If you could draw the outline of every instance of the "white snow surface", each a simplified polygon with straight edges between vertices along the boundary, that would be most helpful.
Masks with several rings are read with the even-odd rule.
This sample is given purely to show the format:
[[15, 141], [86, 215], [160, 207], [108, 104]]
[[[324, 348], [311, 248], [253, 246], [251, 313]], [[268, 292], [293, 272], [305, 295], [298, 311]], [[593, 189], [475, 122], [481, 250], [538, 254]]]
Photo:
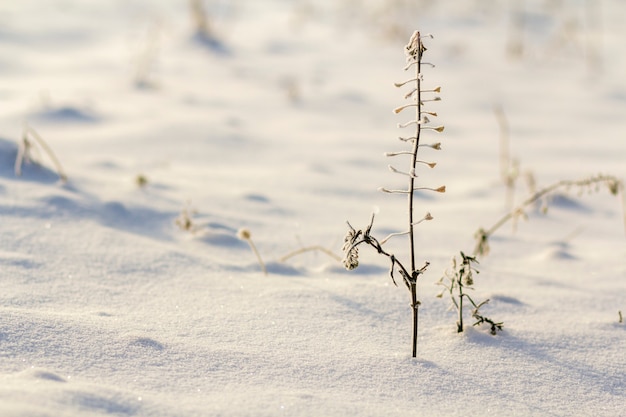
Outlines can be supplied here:
[[[562, 190], [551, 200], [547, 213], [528, 207], [528, 220], [503, 226], [491, 239], [491, 253], [481, 258], [471, 297], [492, 300], [480, 311], [505, 325], [495, 337], [484, 327], [474, 327], [467, 312], [465, 333], [456, 333], [456, 317], [436, 283], [456, 253], [472, 251], [474, 231], [491, 225], [506, 212], [505, 189], [500, 178], [500, 132], [493, 106], [501, 106], [509, 123], [511, 154], [541, 188], [562, 179], [580, 179], [601, 173], [626, 179], [626, 3], [616, 0], [544, 2], [470, 1], [204, 1], [212, 36], [196, 34], [188, 2], [181, 0], [23, 0], [0, 2], [0, 415], [6, 417], [121, 416], [626, 416], [626, 323], [619, 323], [619, 310], [626, 315], [626, 242], [621, 202], [604, 188], [580, 195], [576, 189]], [[319, 249], [280, 259], [299, 248], [321, 246], [340, 256], [347, 221], [362, 229], [377, 212], [372, 233], [380, 238], [407, 228], [406, 198], [377, 192], [378, 187], [406, 187], [404, 178], [387, 170], [389, 162], [401, 170], [407, 159], [385, 157], [383, 152], [405, 150], [397, 124], [410, 120], [410, 111], [394, 114], [391, 109], [406, 103], [395, 83], [413, 76], [404, 72], [404, 46], [415, 29], [435, 35], [427, 43], [424, 85], [442, 87], [441, 101], [427, 104], [446, 131], [424, 133], [424, 142], [442, 141], [442, 150], [420, 149], [421, 158], [439, 163], [434, 169], [418, 167], [418, 184], [429, 188], [446, 184], [446, 194], [418, 193], [416, 216], [429, 211], [435, 219], [417, 226], [418, 261], [431, 263], [419, 282], [420, 322], [417, 359], [411, 357], [410, 293], [390, 280], [388, 259], [361, 245], [360, 267], [351, 272]], [[61, 183], [50, 159], [39, 146], [40, 164], [26, 164], [18, 178], [13, 167], [25, 123], [39, 133], [60, 160], [69, 180]], [[269, 271], [264, 275], [248, 243], [238, 238], [239, 229], [247, 228]], [[401, 259], [408, 257], [408, 240], [399, 236], [385, 245]], [[518, 204], [531, 193], [521, 177], [514, 198]], [[184, 210], [191, 218], [191, 229], [182, 231], [175, 222]], [[506, 51], [518, 37], [523, 51], [516, 57]]]

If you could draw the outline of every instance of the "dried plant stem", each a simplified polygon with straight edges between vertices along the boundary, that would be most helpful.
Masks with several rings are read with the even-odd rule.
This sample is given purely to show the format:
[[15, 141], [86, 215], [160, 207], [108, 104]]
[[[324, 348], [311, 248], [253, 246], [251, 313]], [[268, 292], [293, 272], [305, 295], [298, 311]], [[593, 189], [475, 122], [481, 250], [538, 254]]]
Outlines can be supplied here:
[[[419, 309], [420, 303], [417, 292], [417, 283], [419, 276], [430, 266], [427, 261], [420, 269], [416, 265], [416, 257], [415, 226], [423, 221], [433, 219], [429, 212], [419, 220], [415, 222], [415, 214], [414, 199], [416, 191], [431, 191], [441, 193], [445, 193], [445, 185], [434, 188], [416, 185], [416, 169], [419, 164], [434, 168], [436, 164], [418, 159], [418, 149], [425, 146], [437, 150], [441, 149], [440, 143], [421, 145], [420, 141], [422, 130], [440, 132], [444, 131], [444, 126], [430, 126], [428, 116], [436, 117], [437, 113], [430, 111], [423, 110], [425, 103], [440, 100], [439, 96], [422, 98], [423, 93], [440, 93], [441, 87], [422, 90], [422, 76], [421, 72], [423, 65], [433, 65], [421, 61], [423, 54], [426, 50], [419, 31], [415, 31], [405, 47], [406, 61], [405, 71], [413, 68], [415, 72], [414, 76], [406, 81], [395, 83], [395, 87], [402, 87], [408, 84], [414, 84], [409, 93], [404, 95], [405, 100], [410, 100], [410, 104], [403, 105], [393, 109], [394, 113], [399, 113], [410, 108], [416, 109], [414, 119], [398, 125], [399, 128], [414, 127], [415, 131], [414, 136], [398, 138], [404, 142], [411, 142], [411, 151], [387, 152], [388, 157], [410, 156], [409, 170], [399, 170], [392, 166], [388, 166], [392, 172], [408, 177], [408, 187], [404, 189], [397, 189], [379, 188], [382, 192], [394, 194], [406, 194], [408, 206], [408, 228], [403, 231], [392, 233], [380, 242], [370, 234], [373, 225], [374, 215], [367, 229], [361, 230], [355, 230], [348, 222], [349, 230], [344, 239], [343, 249], [345, 256], [343, 260], [345, 267], [350, 270], [358, 268], [358, 246], [363, 243], [370, 245], [381, 254], [389, 258], [391, 263], [390, 274], [393, 283], [397, 285], [393, 273], [399, 273], [411, 295], [411, 307], [413, 319], [412, 334], [412, 356], [417, 357], [417, 343], [419, 320]], [[382, 245], [391, 237], [408, 235], [409, 241], [410, 259], [407, 267], [392, 254], [383, 249]]]
[[[509, 221], [523, 214], [526, 207], [531, 205], [545, 196], [550, 194], [561, 188], [580, 187], [586, 187], [598, 184], [606, 184], [613, 194], [621, 194], [624, 199], [624, 187], [623, 182], [614, 176], [606, 175], [599, 175], [580, 180], [562, 180], [555, 183], [536, 192], [526, 199], [516, 208], [512, 210], [497, 221], [490, 227], [486, 229], [480, 228], [476, 234], [477, 243], [473, 253], [474, 256], [487, 254], [488, 250], [488, 238], [496, 232], [501, 227]], [[626, 213], [623, 213], [625, 225], [626, 228]]]
[[237, 232], [237, 236], [241, 239], [246, 241], [249, 245], [252, 251], [255, 255], [258, 261], [264, 275], [268, 274], [266, 266], [262, 259], [262, 258], [259, 252], [251, 238], [251, 233], [247, 228], [242, 228]]
[[463, 318], [464, 298], [473, 306], [472, 317], [476, 320], [474, 326], [486, 323], [490, 325], [490, 333], [494, 335], [503, 328], [503, 322], [496, 322], [480, 313], [480, 308], [489, 302], [488, 298], [482, 302], [477, 304], [468, 293], [464, 289], [473, 289], [474, 280], [473, 277], [474, 273], [478, 274], [479, 272], [474, 265], [479, 263], [475, 257], [466, 256], [461, 250], [460, 255], [460, 264], [454, 256], [451, 269], [446, 270], [445, 274], [440, 279], [438, 283], [446, 289], [437, 296], [442, 297], [444, 292], [449, 292], [452, 303], [457, 312], [457, 332], [460, 333], [464, 331], [464, 322]]
[[[409, 178], [409, 183], [408, 190], [412, 191], [408, 195], [409, 234], [410, 246], [410, 252], [411, 270], [415, 270], [416, 262], [415, 258], [414, 227], [414, 195], [413, 191], [415, 188], [415, 176], [411, 175]], [[415, 121], [421, 121], [421, 76], [421, 60], [422, 50], [418, 46], [418, 55], [415, 66], [415, 100], [418, 105], [415, 108]], [[413, 173], [417, 163], [417, 157], [421, 133], [421, 123], [416, 123], [415, 134], [415, 139], [413, 143], [411, 165]], [[413, 303], [415, 305], [416, 298], [415, 293], [415, 289], [411, 288]], [[418, 37], [417, 44], [421, 46], [421, 40], [418, 32]], [[417, 308], [414, 307], [417, 314]]]
[[416, 282], [412, 282], [410, 287], [411, 297], [411, 305], [413, 312], [413, 324], [412, 347], [412, 357], [415, 358], [417, 354], [417, 342], [419, 322], [419, 307], [420, 303], [417, 298], [417, 286]]
[[21, 168], [23, 163], [29, 156], [29, 150], [32, 145], [28, 137], [32, 136], [35, 140], [47, 154], [52, 162], [60, 178], [63, 182], [67, 182], [67, 177], [59, 160], [52, 150], [35, 129], [24, 123], [24, 126], [21, 145], [18, 151], [15, 163], [15, 172], [19, 177], [21, 174]]
[[[422, 102], [421, 67], [422, 55], [423, 51], [420, 36], [418, 32], [418, 53], [417, 62], [415, 65], [416, 103], [417, 103], [415, 116], [417, 121], [422, 121]], [[416, 358], [417, 350], [417, 342], [419, 322], [419, 302], [417, 296], [417, 279], [411, 281], [410, 291], [411, 293], [411, 305], [413, 313], [413, 319], [412, 356]], [[416, 265], [415, 243], [414, 230], [414, 192], [411, 192], [408, 198], [409, 210], [409, 231], [411, 266], [411, 271], [416, 271]], [[415, 138], [413, 145], [411, 166], [413, 173], [418, 161], [418, 153], [420, 142], [422, 123], [417, 123], [415, 130]], [[409, 176], [409, 190], [414, 190], [415, 186], [415, 176]]]
[[211, 35], [212, 32], [211, 29], [205, 8], [201, 0], [190, 0], [190, 7], [192, 16], [197, 32], [202, 35]]
[[[409, 175], [408, 191], [408, 213], [410, 252], [410, 270], [415, 272], [416, 268], [415, 240], [414, 231], [414, 199], [415, 179], [415, 175]], [[415, 101], [417, 105], [415, 108], [415, 120], [419, 122], [422, 116], [421, 111], [421, 97], [422, 93], [421, 84], [421, 59], [422, 53], [420, 36], [417, 32], [417, 55], [415, 66]], [[409, 288], [411, 295], [411, 307], [413, 314], [412, 354], [412, 357], [416, 357], [417, 351], [417, 342], [419, 322], [419, 304], [417, 296], [417, 281], [411, 280]], [[418, 161], [417, 157], [421, 133], [421, 123], [415, 123], [415, 138], [413, 142], [411, 161], [412, 172], [414, 172]]]
[[370, 222], [366, 230], [355, 230], [348, 221], [349, 232], [345, 239], [344, 250], [346, 257], [344, 259], [347, 269], [355, 269], [358, 265], [357, 254], [359, 245], [365, 243], [373, 247], [380, 254], [389, 258], [391, 262], [390, 275], [393, 283], [397, 286], [394, 275], [395, 267], [398, 267], [398, 271], [402, 277], [405, 284], [410, 291], [411, 287], [411, 281], [416, 280], [418, 276], [425, 271], [429, 264], [427, 261], [421, 269], [415, 271], [411, 274], [403, 264], [392, 254], [384, 250], [381, 243], [371, 235], [371, 230], [373, 226], [374, 218], [373, 213]]
[[260, 265], [263, 273], [266, 275], [268, 274], [266, 266], [262, 259], [261, 255], [260, 254], [255, 245], [251, 239], [248, 239], [247, 241], [251, 249], [254, 253], [255, 254]]
[[[425, 267], [418, 270], [416, 264], [415, 235], [415, 227], [421, 220], [416, 222], [414, 218], [414, 195], [416, 190], [429, 190], [437, 192], [445, 192], [445, 185], [436, 189], [427, 187], [417, 187], [415, 172], [418, 164], [426, 164], [433, 168], [435, 164], [422, 161], [418, 159], [418, 151], [420, 147], [421, 132], [425, 129], [440, 132], [444, 130], [443, 126], [432, 127], [427, 125], [429, 121], [426, 115], [435, 117], [436, 113], [423, 110], [424, 102], [439, 101], [440, 97], [436, 96], [433, 98], [423, 99], [423, 93], [438, 93], [442, 90], [439, 86], [433, 89], [424, 90], [422, 86], [422, 57], [427, 48], [423, 45], [420, 31], [415, 31], [405, 49], [408, 55], [405, 70], [414, 67], [414, 77], [409, 80], [395, 84], [396, 87], [401, 87], [411, 82], [415, 83], [414, 88], [404, 97], [413, 99], [413, 104], [404, 105], [394, 109], [395, 114], [411, 107], [415, 107], [415, 119], [406, 123], [398, 125], [401, 129], [410, 126], [415, 126], [415, 135], [407, 140], [412, 140], [411, 161], [408, 173], [408, 187], [406, 191], [400, 190], [382, 190], [388, 192], [406, 193], [408, 202], [408, 230], [410, 253], [410, 274], [404, 279], [411, 294], [411, 307], [413, 314], [412, 356], [416, 358], [417, 350], [417, 341], [419, 322], [419, 309], [420, 303], [417, 296], [417, 278], [424, 271]], [[407, 153], [389, 153], [388, 156], [394, 156]], [[402, 173], [392, 167], [393, 172]]]
[[459, 287], [458, 311], [457, 328], [457, 332], [459, 333], [463, 332], [464, 328], [463, 319], [463, 299], [465, 294], [463, 292], [463, 288], [460, 284]]
[[499, 105], [494, 106], [494, 112], [499, 128], [500, 136], [499, 140], [500, 144], [500, 173], [501, 179], [506, 188], [505, 203], [506, 210], [511, 210], [513, 207], [513, 199], [515, 187], [515, 181], [517, 177], [516, 171], [512, 163], [510, 152], [510, 128], [509, 123], [503, 108], [500, 104]]
[[324, 247], [317, 245], [309, 246], [300, 248], [285, 255], [279, 259], [279, 262], [284, 262], [289, 259], [295, 256], [308, 252], [315, 251], [319, 251], [327, 255], [337, 261], [341, 263], [342, 258], [337, 255], [330, 250]]

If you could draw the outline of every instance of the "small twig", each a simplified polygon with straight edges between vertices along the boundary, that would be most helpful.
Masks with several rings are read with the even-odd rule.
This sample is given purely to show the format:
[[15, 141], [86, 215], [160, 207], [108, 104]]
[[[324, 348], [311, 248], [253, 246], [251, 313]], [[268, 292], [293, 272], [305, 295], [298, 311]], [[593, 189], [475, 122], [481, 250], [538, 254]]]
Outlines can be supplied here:
[[32, 148], [32, 144], [28, 138], [29, 133], [47, 154], [54, 165], [58, 175], [63, 182], [67, 182], [67, 177], [59, 160], [52, 150], [35, 129], [26, 124], [24, 126], [22, 138], [22, 143], [18, 150], [18, 152], [15, 163], [15, 172], [19, 177], [21, 174], [21, 167], [25, 159], [28, 159]]
[[14, 167], [14, 171], [16, 176], [21, 176], [22, 172], [22, 166], [25, 160], [28, 156], [30, 152], [30, 147], [32, 146], [26, 135], [25, 131], [22, 138], [22, 140], [19, 145], [15, 162]]
[[514, 200], [515, 183], [519, 174], [516, 166], [517, 164], [511, 159], [510, 148], [510, 126], [504, 110], [501, 105], [496, 105], [494, 108], [494, 113], [499, 126], [500, 136], [500, 173], [501, 179], [506, 188], [505, 203], [506, 210], [511, 210], [513, 206]]
[[312, 251], [319, 251], [329, 256], [335, 260], [341, 263], [342, 258], [334, 253], [330, 250], [319, 245], [315, 245], [313, 246], [303, 247], [289, 253], [278, 259], [279, 262], [284, 262], [288, 259], [301, 254]]

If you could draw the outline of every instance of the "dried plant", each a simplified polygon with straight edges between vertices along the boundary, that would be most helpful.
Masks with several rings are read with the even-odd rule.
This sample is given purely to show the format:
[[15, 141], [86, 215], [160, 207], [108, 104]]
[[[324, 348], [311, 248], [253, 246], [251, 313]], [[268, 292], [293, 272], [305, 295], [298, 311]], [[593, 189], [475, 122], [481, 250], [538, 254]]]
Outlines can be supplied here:
[[[423, 109], [426, 103], [440, 100], [439, 96], [433, 94], [440, 93], [440, 87], [425, 89], [423, 85], [422, 67], [433, 65], [422, 61], [423, 56], [427, 49], [422, 42], [421, 32], [415, 31], [405, 48], [406, 60], [405, 71], [414, 69], [414, 77], [394, 85], [399, 88], [408, 85], [414, 86], [403, 97], [411, 102], [396, 108], [393, 112], [398, 113], [411, 108], [415, 110], [415, 119], [397, 126], [400, 128], [415, 127], [413, 136], [398, 138], [403, 142], [411, 144], [411, 150], [386, 153], [388, 157], [407, 156], [410, 160], [408, 170], [404, 171], [390, 165], [389, 169], [393, 172], [404, 176], [408, 181], [407, 189], [394, 189], [380, 188], [384, 193], [408, 195], [408, 229], [397, 233], [393, 233], [380, 241], [371, 235], [374, 218], [373, 214], [370, 223], [364, 230], [357, 230], [348, 223], [349, 229], [344, 240], [344, 265], [349, 270], [355, 269], [358, 265], [358, 245], [366, 244], [372, 247], [380, 254], [388, 257], [391, 263], [390, 274], [393, 283], [397, 285], [394, 274], [398, 272], [411, 295], [411, 307], [413, 314], [412, 356], [416, 358], [420, 300], [417, 296], [417, 283], [419, 276], [423, 274], [430, 263], [424, 262], [423, 266], [418, 268], [416, 258], [415, 227], [423, 221], [433, 219], [429, 212], [419, 220], [415, 220], [414, 196], [417, 191], [432, 191], [441, 193], [445, 192], [445, 185], [435, 188], [416, 186], [416, 171], [418, 165], [424, 165], [434, 169], [435, 163], [424, 161], [418, 158], [419, 148], [426, 147], [437, 150], [441, 148], [440, 143], [430, 144], [420, 144], [422, 133], [429, 131], [443, 132], [444, 126], [431, 126], [429, 117], [436, 117], [437, 113]], [[391, 237], [408, 235], [410, 255], [408, 262], [404, 263], [397, 259], [395, 255], [384, 250], [383, 246]]]
[[277, 260], [280, 262], [284, 262], [293, 257], [309, 252], [321, 252], [327, 255], [336, 261], [341, 263], [342, 258], [334, 253], [332, 250], [327, 248], [320, 245], [314, 245], [310, 246], [304, 246], [300, 248], [290, 252]]
[[194, 28], [194, 39], [214, 52], [220, 54], [225, 55], [229, 54], [229, 50], [223, 42], [215, 29], [214, 19], [212, 17], [207, 11], [203, 0], [189, 0], [190, 10]]
[[605, 185], [612, 195], [621, 195], [622, 199], [622, 208], [625, 231], [626, 233], [626, 208], [623, 182], [615, 176], [607, 175], [598, 175], [579, 180], [562, 180], [542, 189], [538, 190], [525, 200], [516, 208], [512, 210], [498, 220], [490, 228], [480, 228], [475, 234], [476, 244], [473, 253], [474, 256], [483, 256], [488, 254], [490, 249], [489, 244], [489, 239], [498, 229], [511, 220], [515, 220], [521, 217], [526, 217], [526, 208], [538, 202], [543, 202], [542, 210], [547, 212], [548, 202], [547, 198], [558, 190], [576, 188], [580, 192], [589, 191], [587, 192], [598, 191], [600, 185]]
[[197, 35], [204, 37], [210, 38], [214, 37], [212, 26], [209, 21], [209, 16], [206, 11], [205, 7], [202, 0], [189, 0], [190, 11]]
[[138, 174], [135, 178], [135, 184], [140, 188], [144, 188], [148, 185], [149, 181], [147, 177], [143, 174]]
[[197, 231], [198, 227], [192, 217], [198, 212], [192, 208], [190, 202], [187, 202], [181, 211], [180, 215], [175, 219], [175, 223], [181, 230], [186, 231], [193, 233]]
[[150, 24], [146, 32], [142, 41], [134, 52], [134, 83], [136, 87], [149, 89], [158, 86], [152, 79], [152, 73], [157, 61], [160, 47], [162, 27], [162, 23], [158, 20], [154, 20]]
[[[38, 163], [35, 154], [36, 144], [43, 149], [53, 163], [58, 175], [62, 182], [67, 182], [67, 177], [59, 160], [54, 153], [51, 148], [43, 139], [34, 128], [30, 127], [28, 124], [24, 124], [22, 137], [16, 158], [14, 169], [16, 176], [21, 176], [23, 163]], [[32, 137], [34, 141], [31, 140]]]
[[473, 325], [475, 326], [486, 323], [490, 326], [490, 333], [496, 335], [497, 331], [501, 331], [503, 326], [503, 322], [496, 322], [487, 317], [483, 316], [480, 312], [480, 308], [490, 301], [487, 299], [477, 304], [465, 291], [467, 289], [473, 289], [474, 281], [474, 273], [478, 274], [479, 272], [475, 266], [478, 262], [475, 257], [466, 256], [462, 251], [460, 253], [461, 257], [460, 264], [455, 256], [452, 260], [452, 265], [439, 280], [437, 283], [445, 288], [437, 297], [441, 298], [445, 292], [449, 293], [452, 303], [453, 308], [457, 310], [457, 332], [464, 332], [463, 318], [464, 308], [464, 299], [467, 299], [473, 307], [472, 316], [476, 321]]
[[510, 147], [510, 128], [509, 123], [503, 108], [500, 104], [494, 107], [494, 114], [498, 123], [500, 133], [499, 137], [500, 161], [500, 177], [506, 189], [505, 200], [505, 206], [507, 210], [511, 210], [513, 206], [516, 182], [520, 174], [519, 165], [519, 161], [511, 158]]
[[257, 249], [251, 238], [251, 233], [249, 229], [245, 228], [238, 229], [237, 236], [238, 238], [247, 242], [255, 255], [265, 276], [268, 274], [267, 269], [258, 250]]

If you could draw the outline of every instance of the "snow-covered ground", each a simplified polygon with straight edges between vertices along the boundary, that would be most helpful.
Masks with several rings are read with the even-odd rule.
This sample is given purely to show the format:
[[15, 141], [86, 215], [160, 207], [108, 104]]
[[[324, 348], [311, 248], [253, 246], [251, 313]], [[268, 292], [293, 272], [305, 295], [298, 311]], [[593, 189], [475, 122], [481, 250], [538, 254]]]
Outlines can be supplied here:
[[[529, 206], [528, 220], [502, 226], [491, 239], [491, 253], [481, 259], [472, 297], [491, 300], [482, 313], [504, 323], [504, 331], [493, 337], [486, 327], [473, 327], [468, 312], [466, 331], [458, 334], [449, 299], [437, 299], [437, 282], [455, 254], [472, 251], [475, 230], [493, 225], [506, 211], [506, 190], [500, 178], [501, 122], [493, 108], [501, 108], [509, 126], [511, 156], [520, 161], [515, 200], [519, 204], [530, 194], [524, 179], [532, 174], [538, 189], [560, 180], [577, 180], [601, 173], [626, 180], [626, 4], [620, 0], [511, 2], [503, 1], [283, 1], [204, 1], [212, 37], [197, 34], [187, 0], [23, 1], [0, 2], [0, 416], [63, 416], [626, 416], [626, 323], [619, 323], [619, 312], [626, 314], [626, 241], [621, 200], [602, 187], [597, 191], [562, 190], [551, 198], [547, 213]], [[404, 46], [415, 28], [435, 36], [427, 41], [427, 60], [437, 65], [423, 70], [426, 85], [442, 87], [442, 101], [429, 104], [446, 131], [424, 133], [426, 141], [442, 141], [442, 151], [425, 148], [419, 155], [439, 165], [418, 172], [421, 186], [447, 186], [446, 194], [418, 194], [416, 216], [429, 210], [435, 220], [418, 225], [418, 258], [431, 264], [419, 281], [420, 325], [417, 359], [411, 358], [410, 293], [390, 282], [387, 259], [362, 246], [359, 268], [350, 272], [320, 249], [280, 259], [303, 247], [320, 247], [340, 256], [347, 221], [362, 229], [376, 211], [373, 233], [380, 238], [406, 228], [406, 199], [377, 191], [378, 187], [405, 187], [402, 177], [388, 171], [384, 152], [406, 149], [396, 125], [411, 118], [391, 111], [406, 102], [393, 83], [411, 77], [404, 70]], [[26, 123], [42, 165], [24, 164], [19, 178], [13, 170]], [[69, 180], [61, 183], [50, 159], [31, 132], [38, 133], [59, 158]], [[237, 238], [241, 228], [247, 228], [269, 271], [265, 276], [247, 242]], [[406, 238], [395, 238], [387, 246], [404, 260], [408, 252]]]

